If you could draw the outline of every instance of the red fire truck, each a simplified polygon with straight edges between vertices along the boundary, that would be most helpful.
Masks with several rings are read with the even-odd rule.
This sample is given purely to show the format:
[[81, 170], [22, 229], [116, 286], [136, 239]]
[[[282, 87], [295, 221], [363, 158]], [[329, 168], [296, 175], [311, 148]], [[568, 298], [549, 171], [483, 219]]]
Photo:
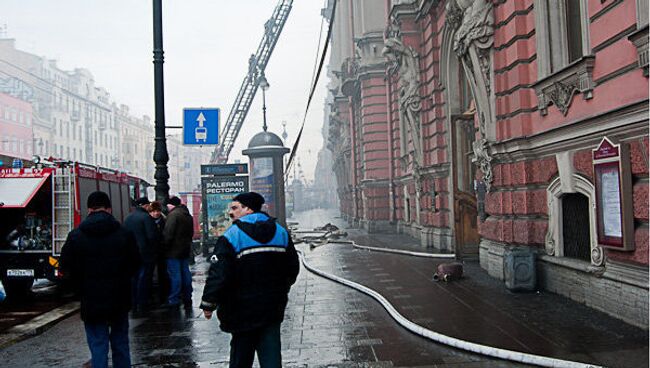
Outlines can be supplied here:
[[87, 215], [86, 199], [91, 192], [101, 190], [110, 195], [112, 204], [112, 213], [118, 221], [122, 221], [130, 213], [134, 198], [146, 195], [146, 188], [150, 185], [143, 180], [115, 170], [74, 162], [53, 160], [36, 163], [34, 168], [0, 168], [0, 277], [7, 295], [24, 293], [30, 289], [35, 278], [45, 278], [55, 281], [61, 277], [58, 271], [58, 258], [68, 233], [80, 223]]

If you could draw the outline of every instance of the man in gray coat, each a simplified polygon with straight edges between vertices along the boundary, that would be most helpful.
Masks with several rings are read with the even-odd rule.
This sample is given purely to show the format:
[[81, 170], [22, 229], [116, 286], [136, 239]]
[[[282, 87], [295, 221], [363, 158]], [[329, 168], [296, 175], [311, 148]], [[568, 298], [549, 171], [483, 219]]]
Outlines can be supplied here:
[[125, 220], [123, 226], [132, 233], [136, 240], [142, 262], [141, 266], [133, 281], [133, 294], [134, 312], [142, 312], [147, 310], [150, 296], [153, 274], [156, 263], [157, 240], [158, 236], [154, 219], [149, 214], [146, 208], [149, 204], [148, 198], [143, 197], [136, 200], [136, 208]]

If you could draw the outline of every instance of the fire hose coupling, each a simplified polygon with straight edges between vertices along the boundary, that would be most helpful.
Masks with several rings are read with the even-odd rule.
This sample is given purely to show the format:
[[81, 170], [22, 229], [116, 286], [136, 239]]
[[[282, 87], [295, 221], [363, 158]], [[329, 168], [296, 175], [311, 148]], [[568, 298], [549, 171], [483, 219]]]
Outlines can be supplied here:
[[447, 282], [458, 279], [462, 278], [463, 271], [463, 267], [462, 263], [458, 262], [453, 262], [449, 263], [443, 263], [437, 266], [436, 271], [433, 276], [433, 281], [443, 281]]

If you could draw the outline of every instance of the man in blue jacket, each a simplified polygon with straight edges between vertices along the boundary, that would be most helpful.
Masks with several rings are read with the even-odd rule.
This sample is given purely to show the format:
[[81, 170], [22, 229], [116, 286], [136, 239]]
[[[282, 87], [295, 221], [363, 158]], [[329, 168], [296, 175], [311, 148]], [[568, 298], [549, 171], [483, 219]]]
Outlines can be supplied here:
[[281, 357], [280, 326], [283, 320], [290, 287], [295, 281], [299, 271], [298, 257], [288, 232], [272, 218], [260, 210], [265, 200], [260, 194], [253, 192], [238, 194], [230, 205], [229, 214], [234, 222], [218, 240], [210, 260], [211, 264], [200, 307], [204, 312], [205, 318], [210, 319], [216, 308], [221, 329], [232, 334], [230, 358], [230, 367], [251, 367], [256, 353], [261, 367], [281, 367]]

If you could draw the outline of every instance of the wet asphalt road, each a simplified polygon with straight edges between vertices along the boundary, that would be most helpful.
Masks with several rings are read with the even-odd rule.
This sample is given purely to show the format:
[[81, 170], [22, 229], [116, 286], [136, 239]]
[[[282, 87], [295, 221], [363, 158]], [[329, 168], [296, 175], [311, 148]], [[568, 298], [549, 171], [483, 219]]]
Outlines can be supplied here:
[[[302, 269], [298, 280], [292, 289], [285, 321], [282, 326], [283, 365], [287, 367], [391, 367], [395, 366], [406, 367], [513, 367], [518, 365], [495, 361], [431, 343], [400, 328], [375, 301], [357, 292], [318, 277]], [[226, 367], [228, 361], [229, 335], [219, 332], [216, 319], [205, 320], [198, 309], [187, 313], [181, 309], [175, 311], [153, 310], [147, 317], [131, 319], [131, 343], [133, 364], [137, 367]], [[80, 367], [89, 357], [80, 316], [76, 315], [61, 322], [41, 335], [21, 342], [0, 351], [0, 360], [2, 367]], [[205, 277], [206, 262], [199, 262], [194, 267], [194, 303], [198, 304]]]
[[[314, 275], [302, 268], [298, 279], [291, 291], [285, 321], [282, 326], [283, 362], [284, 367], [520, 367], [520, 365], [471, 354], [430, 342], [407, 331], [395, 323], [376, 301], [356, 291]], [[132, 362], [137, 367], [227, 367], [230, 336], [219, 331], [217, 319], [205, 320], [198, 309], [187, 311], [158, 309], [145, 316], [131, 319], [131, 338]], [[82, 324], [77, 314], [64, 320], [42, 334], [9, 347], [0, 351], [0, 362], [3, 367], [80, 367], [89, 357]], [[193, 266], [194, 292], [194, 305], [199, 304], [208, 264], [197, 257], [197, 264]], [[338, 269], [342, 260], [333, 255], [319, 258], [320, 266], [335, 265]], [[322, 226], [324, 217], [304, 217], [304, 227]], [[315, 225], [309, 221], [320, 221]]]
[[32, 288], [32, 292], [25, 296], [18, 298], [10, 298], [6, 299], [0, 303], [0, 334], [14, 326], [28, 321], [35, 317], [67, 303], [73, 299], [69, 297], [63, 297], [55, 284], [47, 280], [37, 280]]

